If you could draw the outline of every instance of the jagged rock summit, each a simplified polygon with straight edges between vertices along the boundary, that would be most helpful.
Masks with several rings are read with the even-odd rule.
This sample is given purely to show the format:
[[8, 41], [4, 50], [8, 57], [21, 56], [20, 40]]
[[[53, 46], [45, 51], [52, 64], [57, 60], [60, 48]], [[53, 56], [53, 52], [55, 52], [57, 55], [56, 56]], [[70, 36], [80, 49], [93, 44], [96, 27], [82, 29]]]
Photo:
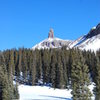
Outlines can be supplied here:
[[54, 33], [53, 29], [50, 29], [48, 36], [49, 37], [38, 44], [37, 44], [31, 48], [34, 50], [35, 49], [44, 49], [57, 48], [61, 48], [63, 46], [69, 46], [67, 45], [73, 41], [67, 40], [63, 40], [59, 38], [54, 37]]
[[48, 33], [48, 38], [54, 38], [54, 32], [52, 28], [51, 27], [49, 34]]
[[68, 40], [63, 40], [59, 38], [54, 37], [54, 33], [53, 29], [50, 29], [48, 36], [49, 37], [38, 44], [37, 44], [31, 48], [34, 50], [35, 49], [44, 49], [57, 48], [61, 48], [62, 46], [66, 46], [68, 48], [74, 48], [78, 47], [79, 49], [84, 50], [85, 49], [86, 50], [90, 50], [95, 52], [100, 49], [100, 23], [95, 27], [91, 28], [91, 29], [88, 33], [88, 34], [82, 36], [74, 41]]

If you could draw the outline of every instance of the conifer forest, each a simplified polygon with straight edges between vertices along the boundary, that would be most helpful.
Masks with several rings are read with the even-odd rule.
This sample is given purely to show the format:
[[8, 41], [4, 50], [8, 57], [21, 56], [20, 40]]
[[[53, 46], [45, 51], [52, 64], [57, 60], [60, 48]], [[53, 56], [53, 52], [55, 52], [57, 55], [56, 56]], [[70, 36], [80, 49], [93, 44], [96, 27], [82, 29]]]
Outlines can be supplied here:
[[38, 50], [34, 50], [23, 48], [7, 50], [0, 52], [0, 100], [11, 100], [18, 99], [19, 97], [17, 85], [18, 84], [14, 85], [13, 82], [14, 81], [19, 84], [34, 85], [48, 85], [54, 88], [64, 89], [67, 88], [67, 89], [71, 87], [72, 91], [71, 93], [73, 97], [71, 98], [74, 100], [91, 100], [91, 97], [92, 95], [88, 88], [88, 87], [93, 81], [95, 84], [95, 88], [93, 92], [94, 92], [95, 96], [95, 100], [100, 100], [100, 50], [95, 53], [90, 51], [82, 51], [78, 49], [72, 49], [66, 50], [65, 46], [60, 49], [50, 49]]

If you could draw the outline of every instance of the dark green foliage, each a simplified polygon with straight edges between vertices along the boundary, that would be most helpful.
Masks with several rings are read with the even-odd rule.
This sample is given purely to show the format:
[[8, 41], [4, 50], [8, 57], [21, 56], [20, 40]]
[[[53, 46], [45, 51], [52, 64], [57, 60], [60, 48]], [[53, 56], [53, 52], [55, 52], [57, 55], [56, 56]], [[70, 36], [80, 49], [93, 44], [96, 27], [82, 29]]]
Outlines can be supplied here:
[[100, 60], [98, 56], [96, 59], [96, 63], [97, 62], [95, 66], [96, 66], [95, 69], [95, 80], [96, 86], [94, 92], [95, 90], [96, 100], [100, 100]]
[[22, 52], [22, 62], [21, 63], [22, 67], [21, 71], [23, 72], [23, 77], [26, 81], [28, 69], [27, 62], [27, 49], [26, 51], [23, 47]]
[[64, 88], [65, 86], [64, 76], [63, 71], [64, 73], [63, 66], [61, 60], [61, 58], [58, 54], [58, 57], [57, 62], [58, 60], [56, 67], [56, 87], [59, 88]]
[[8, 72], [13, 75], [15, 75], [15, 70], [14, 57], [14, 50], [11, 50], [10, 53], [9, 66]]
[[85, 63], [85, 61], [80, 51], [80, 53], [79, 53], [78, 51], [79, 56], [76, 56], [76, 59], [73, 60], [72, 69], [71, 76], [72, 88], [73, 92], [72, 90], [73, 100], [91, 100], [91, 95], [92, 97], [90, 90], [89, 92], [88, 86], [90, 83], [89, 75], [88, 71], [89, 73], [88, 67]]
[[41, 79], [43, 74], [42, 71], [42, 63], [41, 52], [39, 51], [35, 51], [36, 52], [35, 55], [36, 62], [35, 60], [36, 64], [36, 79], [37, 77], [36, 82], [39, 82], [37, 81]]
[[13, 91], [14, 91], [14, 99], [19, 99], [18, 87], [18, 85], [16, 84]]
[[45, 83], [49, 83], [50, 79], [49, 81], [50, 77], [49, 79], [50, 66], [50, 60], [49, 51], [48, 50], [44, 50], [42, 54], [43, 55], [42, 57], [42, 61], [43, 75], [43, 79], [44, 83], [47, 82]]
[[50, 83], [52, 83], [52, 87], [54, 87], [55, 89], [56, 85], [56, 81], [55, 83], [56, 75], [56, 68], [57, 60], [54, 53], [53, 53], [51, 57], [50, 68], [50, 76], [49, 74], [50, 79]]
[[32, 85], [35, 85], [36, 79], [36, 54], [34, 54], [33, 57], [31, 70], [32, 75], [31, 73], [32, 77], [31, 75], [32, 79]]
[[[14, 79], [14, 75], [16, 76], [15, 80], [20, 83], [32, 85], [36, 85], [37, 83], [41, 85], [48, 84], [52, 84], [50, 85], [54, 88], [72, 88], [73, 92], [72, 92], [74, 100], [78, 97], [81, 99], [79, 100], [89, 100], [91, 96], [91, 94], [88, 88], [87, 87], [90, 83], [90, 81], [92, 81], [96, 83], [95, 94], [96, 94], [96, 98], [99, 98], [100, 90], [99, 92], [100, 88], [99, 82], [100, 83], [99, 77], [100, 63], [100, 51], [99, 51], [95, 54], [94, 52], [88, 51], [81, 51], [78, 49], [72, 49], [66, 50], [66, 47], [64, 47], [60, 49], [34, 50], [34, 51], [29, 49], [21, 48], [17, 50], [16, 49], [8, 50], [4, 51], [3, 54], [4, 64], [7, 67], [5, 68], [0, 69], [7, 73], [5, 75], [3, 74], [5, 73], [1, 72], [2, 75], [4, 75], [4, 78], [1, 76], [5, 81], [7, 74], [8, 76], [8, 80], [7, 81], [9, 85], [6, 86], [11, 88], [11, 89], [6, 91], [10, 91], [11, 94], [8, 95], [11, 96], [14, 98], [20, 97], [18, 95], [18, 91], [15, 85], [14, 87], [13, 84], [12, 80]], [[1, 58], [0, 60], [1, 66], [3, 62], [3, 61]], [[97, 59], [98, 57], [98, 61]], [[85, 90], [85, 94], [84, 92]]]
[[5, 66], [0, 66], [0, 100], [10, 100], [9, 93], [9, 86], [7, 76], [7, 74], [8, 73], [4, 72], [3, 68], [4, 69], [3, 67]]
[[17, 76], [20, 76], [20, 72], [22, 71], [22, 49], [19, 49], [18, 54], [18, 65], [16, 69], [16, 72]]
[[[2, 53], [0, 53], [0, 100], [12, 100], [17, 99], [20, 97], [15, 97], [15, 94], [17, 93], [18, 95], [18, 92], [16, 92], [14, 93], [14, 88], [15, 88], [13, 84], [13, 79], [12, 78], [13, 74], [12, 76], [11, 72], [9, 74], [9, 71], [12, 71], [10, 69], [7, 73], [7, 68], [5, 64], [5, 59]], [[17, 86], [16, 89], [17, 91]]]

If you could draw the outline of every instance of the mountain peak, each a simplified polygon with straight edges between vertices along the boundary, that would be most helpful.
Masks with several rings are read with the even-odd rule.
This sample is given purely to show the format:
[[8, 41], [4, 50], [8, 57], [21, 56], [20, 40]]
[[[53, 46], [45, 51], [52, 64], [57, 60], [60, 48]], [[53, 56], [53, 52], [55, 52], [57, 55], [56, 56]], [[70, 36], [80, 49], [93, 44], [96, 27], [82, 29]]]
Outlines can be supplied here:
[[59, 38], [54, 37], [54, 33], [53, 29], [50, 29], [48, 36], [48, 38], [39, 43], [32, 47], [33, 50], [38, 49], [45, 49], [56, 48], [60, 48], [64, 46], [68, 47], [67, 46], [73, 41], [67, 40], [63, 40]]
[[86, 36], [86, 38], [91, 38], [100, 34], [100, 22], [97, 26], [92, 28]]
[[48, 38], [54, 38], [54, 32], [52, 28], [51, 28], [48, 35]]
[[87, 50], [91, 50], [95, 52], [100, 49], [100, 44], [99, 46], [100, 42], [100, 22], [97, 26], [92, 28], [88, 33], [88, 34], [82, 36], [74, 41], [68, 40], [63, 40], [59, 38], [54, 37], [54, 33], [53, 29], [50, 29], [48, 36], [48, 38], [39, 43], [32, 47], [33, 50], [38, 49], [43, 49], [56, 48], [60, 48], [64, 46], [67, 48], [77, 48], [77, 47], [82, 50], [85, 50], [83, 49]]

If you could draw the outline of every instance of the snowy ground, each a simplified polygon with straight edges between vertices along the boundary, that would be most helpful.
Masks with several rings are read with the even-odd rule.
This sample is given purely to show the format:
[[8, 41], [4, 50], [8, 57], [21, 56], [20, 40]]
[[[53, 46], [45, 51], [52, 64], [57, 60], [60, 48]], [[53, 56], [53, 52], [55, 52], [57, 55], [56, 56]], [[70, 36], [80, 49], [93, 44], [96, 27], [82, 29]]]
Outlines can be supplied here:
[[19, 88], [20, 100], [71, 100], [72, 95], [70, 94], [71, 90], [61, 89], [63, 90], [59, 89], [54, 89], [49, 87], [43, 86], [31, 86], [23, 85], [19, 85], [18, 90]]
[[[69, 90], [65, 89], [55, 89], [45, 86], [33, 86], [23, 85], [19, 85], [18, 88], [20, 96], [20, 100], [72, 100], [71, 97], [72, 97], [71, 92], [70, 88]], [[91, 91], [91, 93], [94, 87], [94, 83], [92, 83], [89, 87], [89, 88]], [[94, 100], [94, 96], [93, 94], [92, 100]]]

